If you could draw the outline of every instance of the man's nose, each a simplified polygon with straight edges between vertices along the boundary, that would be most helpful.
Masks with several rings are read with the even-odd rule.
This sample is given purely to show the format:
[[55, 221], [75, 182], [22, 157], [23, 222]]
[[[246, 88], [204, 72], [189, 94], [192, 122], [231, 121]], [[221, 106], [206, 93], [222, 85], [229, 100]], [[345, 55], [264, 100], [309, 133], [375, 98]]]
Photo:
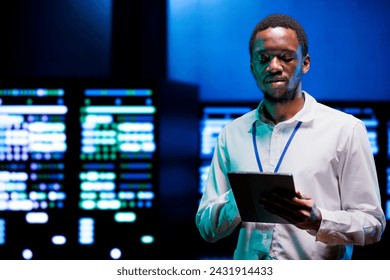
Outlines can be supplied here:
[[276, 56], [271, 59], [267, 70], [272, 73], [280, 72], [283, 71], [283, 68], [278, 58], [278, 56], [277, 58]]

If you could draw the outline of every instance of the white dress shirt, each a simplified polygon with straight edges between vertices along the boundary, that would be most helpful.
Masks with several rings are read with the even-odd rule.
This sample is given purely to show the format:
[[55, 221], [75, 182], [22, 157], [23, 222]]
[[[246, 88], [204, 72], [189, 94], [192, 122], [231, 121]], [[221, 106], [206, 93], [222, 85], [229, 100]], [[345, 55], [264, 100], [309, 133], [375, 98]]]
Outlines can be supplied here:
[[[293, 118], [275, 125], [264, 117], [261, 102], [258, 108], [234, 120], [223, 128], [218, 137], [206, 185], [196, 216], [196, 224], [203, 238], [210, 242], [215, 242], [231, 234], [240, 225], [240, 230], [236, 249], [234, 253], [234, 259], [351, 259], [354, 244], [362, 246], [379, 241], [386, 225], [386, 221], [382, 208], [375, 164], [366, 129], [362, 121], [353, 116], [318, 103], [308, 92], [303, 92], [305, 97], [304, 107]], [[278, 173], [293, 173], [296, 190], [313, 198], [322, 215], [322, 221], [318, 232], [302, 230], [290, 224], [274, 224], [242, 222], [235, 201], [227, 176], [228, 171], [259, 171], [252, 139], [252, 124], [256, 122], [256, 142], [263, 169], [267, 172], [273, 172], [287, 141], [298, 121], [303, 122], [291, 142], [281, 164]]]

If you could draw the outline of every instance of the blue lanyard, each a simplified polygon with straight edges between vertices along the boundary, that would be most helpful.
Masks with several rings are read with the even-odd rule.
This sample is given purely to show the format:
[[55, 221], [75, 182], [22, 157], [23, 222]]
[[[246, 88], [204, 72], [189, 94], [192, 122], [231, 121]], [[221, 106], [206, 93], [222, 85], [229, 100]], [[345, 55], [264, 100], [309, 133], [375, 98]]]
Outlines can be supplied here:
[[[281, 155], [277, 164], [275, 168], [274, 173], [277, 173], [283, 159], [292, 140], [302, 123], [300, 120], [295, 127], [286, 144]], [[252, 126], [252, 134], [253, 144], [257, 162], [260, 172], [263, 172], [263, 168], [262, 167], [258, 150], [256, 140], [256, 121], [255, 121]]]

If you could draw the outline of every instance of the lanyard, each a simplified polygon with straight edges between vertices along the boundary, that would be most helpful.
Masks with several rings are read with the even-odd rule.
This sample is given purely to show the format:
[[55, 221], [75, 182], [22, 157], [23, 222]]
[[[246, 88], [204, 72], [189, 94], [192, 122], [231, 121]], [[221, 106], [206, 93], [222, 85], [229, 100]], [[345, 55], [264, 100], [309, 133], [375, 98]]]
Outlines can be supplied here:
[[[292, 140], [302, 123], [300, 120], [295, 127], [288, 140], [285, 146], [277, 164], [275, 168], [274, 173], [277, 173], [283, 159]], [[263, 172], [263, 169], [261, 164], [260, 157], [257, 146], [256, 139], [256, 121], [255, 121], [252, 126], [252, 134], [253, 144], [257, 162], [260, 172]]]

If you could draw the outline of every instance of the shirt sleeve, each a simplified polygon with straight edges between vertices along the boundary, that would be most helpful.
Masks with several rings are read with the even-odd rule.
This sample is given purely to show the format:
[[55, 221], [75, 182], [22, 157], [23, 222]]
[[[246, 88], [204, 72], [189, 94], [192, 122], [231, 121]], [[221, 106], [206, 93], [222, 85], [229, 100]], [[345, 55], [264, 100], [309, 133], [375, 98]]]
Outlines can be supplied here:
[[217, 139], [217, 142], [214, 151], [213, 157], [205, 187], [196, 215], [196, 224], [202, 237], [207, 241], [211, 242], [215, 242], [231, 234], [241, 221], [236, 203], [227, 177], [227, 173], [229, 169], [228, 158], [225, 147], [225, 132], [223, 129]]
[[344, 245], [349, 244], [362, 246], [374, 243], [380, 240], [386, 225], [386, 221], [384, 213], [381, 206], [381, 201], [375, 163], [368, 137], [366, 128], [362, 122], [358, 121], [353, 127], [345, 144], [345, 147], [341, 154], [339, 174], [339, 183], [341, 203], [341, 210], [337, 211], [330, 211], [326, 209], [319, 208], [322, 214], [322, 221], [319, 229], [316, 234], [316, 240], [331, 245]]

